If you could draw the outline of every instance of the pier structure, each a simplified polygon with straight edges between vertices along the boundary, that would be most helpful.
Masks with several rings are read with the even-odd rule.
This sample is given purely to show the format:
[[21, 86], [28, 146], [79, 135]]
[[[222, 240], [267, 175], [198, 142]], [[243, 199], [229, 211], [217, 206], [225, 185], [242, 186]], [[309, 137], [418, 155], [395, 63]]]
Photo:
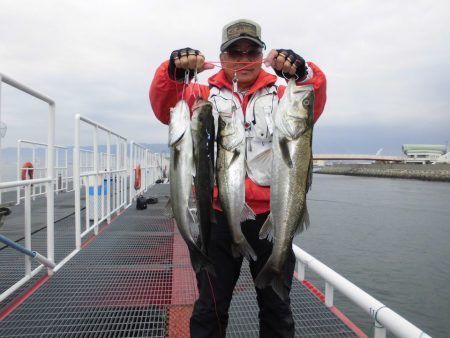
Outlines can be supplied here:
[[[173, 219], [164, 212], [169, 193], [169, 184], [156, 184], [164, 166], [163, 159], [99, 123], [81, 115], [75, 115], [75, 143], [72, 191], [55, 193], [54, 128], [55, 103], [41, 94], [0, 73], [0, 80], [47, 102], [50, 106], [49, 139], [45, 144], [48, 152], [46, 169], [42, 177], [9, 182], [0, 182], [0, 192], [7, 199], [17, 188], [25, 190], [24, 198], [19, 200], [19, 205], [8, 205], [9, 214], [4, 213], [0, 232], [3, 245], [0, 249], [0, 337], [189, 337], [188, 323], [197, 294], [195, 278], [189, 259], [189, 254]], [[374, 337], [385, 338], [388, 331], [399, 337], [419, 336], [430, 337], [402, 317], [299, 248], [293, 246], [299, 268], [296, 273], [290, 296], [297, 337], [368, 337], [334, 305], [334, 291], [338, 291], [372, 317]], [[254, 337], [258, 335], [258, 321], [256, 295], [250, 271], [244, 267], [234, 293], [226, 337]], [[325, 293], [321, 291], [305, 278], [305, 270], [312, 271], [325, 280]], [[140, 211], [135, 207], [136, 197], [141, 195], [160, 202]], [[31, 198], [31, 185], [43, 183], [47, 186], [44, 194]], [[84, 149], [80, 129], [84, 127], [92, 136], [93, 143]], [[83, 163], [81, 154], [91, 152], [92, 163]], [[103, 139], [107, 145], [106, 155], [102, 156], [98, 150]]]

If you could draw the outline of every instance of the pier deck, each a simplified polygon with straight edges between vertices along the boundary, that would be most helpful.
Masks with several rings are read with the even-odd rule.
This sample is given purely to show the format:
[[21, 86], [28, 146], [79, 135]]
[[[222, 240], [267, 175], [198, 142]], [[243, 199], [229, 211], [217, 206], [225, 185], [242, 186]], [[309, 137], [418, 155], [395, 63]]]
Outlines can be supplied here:
[[[98, 236], [93, 240], [89, 239], [83, 243], [83, 249], [49, 279], [45, 275], [37, 276], [34, 282], [39, 287], [27, 292], [22, 290], [0, 304], [0, 337], [189, 337], [189, 319], [197, 294], [195, 276], [190, 265], [187, 249], [177, 230], [173, 220], [164, 216], [164, 207], [168, 197], [168, 185], [155, 185], [148, 194], [159, 197], [159, 204], [149, 205], [146, 210], [137, 210], [133, 207], [129, 208], [110, 223], [102, 227]], [[294, 279], [291, 295], [293, 312], [296, 325], [296, 337], [359, 337], [324, 305], [322, 301], [303, 284]], [[244, 261], [241, 276], [236, 287], [231, 307], [227, 337], [258, 337], [258, 325], [256, 296], [248, 266]], [[61, 238], [55, 253], [58, 261], [58, 250], [64, 250], [64, 235], [71, 244], [74, 237], [73, 219], [69, 215], [55, 225], [55, 234]], [[0, 265], [14, 269], [8, 247], [0, 250]], [[33, 236], [33, 244], [46, 239], [37, 232]], [[22, 270], [24, 264], [17, 264]]]

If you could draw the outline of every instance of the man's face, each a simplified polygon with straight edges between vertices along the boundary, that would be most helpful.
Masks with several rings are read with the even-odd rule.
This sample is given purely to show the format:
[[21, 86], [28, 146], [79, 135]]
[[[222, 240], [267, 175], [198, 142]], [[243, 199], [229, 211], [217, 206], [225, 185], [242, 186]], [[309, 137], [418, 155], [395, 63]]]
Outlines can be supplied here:
[[[227, 78], [231, 83], [236, 73], [238, 81], [238, 86], [239, 90], [249, 89], [256, 80], [260, 72], [262, 65], [262, 59], [263, 55], [261, 47], [249, 40], [245, 39], [241, 39], [229, 46], [220, 56], [221, 63]], [[241, 62], [255, 62], [248, 64]]]

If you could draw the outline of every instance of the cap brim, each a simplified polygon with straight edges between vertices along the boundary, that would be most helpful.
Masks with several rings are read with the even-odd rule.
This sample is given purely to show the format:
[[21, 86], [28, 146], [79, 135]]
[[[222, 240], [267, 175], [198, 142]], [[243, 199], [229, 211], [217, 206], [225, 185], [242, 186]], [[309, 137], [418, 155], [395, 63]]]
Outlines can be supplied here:
[[240, 36], [226, 42], [221, 45], [220, 49], [222, 52], [226, 50], [230, 45], [239, 40], [244, 39], [249, 40], [255, 43], [261, 47], [263, 48], [265, 47], [265, 43], [260, 40], [259, 39], [248, 36]]

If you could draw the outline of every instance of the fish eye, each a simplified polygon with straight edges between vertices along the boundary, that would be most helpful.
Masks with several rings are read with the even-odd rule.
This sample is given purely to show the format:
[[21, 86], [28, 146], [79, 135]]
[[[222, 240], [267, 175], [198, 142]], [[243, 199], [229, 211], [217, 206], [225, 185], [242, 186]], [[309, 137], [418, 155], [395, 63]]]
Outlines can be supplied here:
[[304, 104], [302, 105], [306, 107], [310, 105], [310, 100], [308, 99], [304, 99], [302, 103]]

